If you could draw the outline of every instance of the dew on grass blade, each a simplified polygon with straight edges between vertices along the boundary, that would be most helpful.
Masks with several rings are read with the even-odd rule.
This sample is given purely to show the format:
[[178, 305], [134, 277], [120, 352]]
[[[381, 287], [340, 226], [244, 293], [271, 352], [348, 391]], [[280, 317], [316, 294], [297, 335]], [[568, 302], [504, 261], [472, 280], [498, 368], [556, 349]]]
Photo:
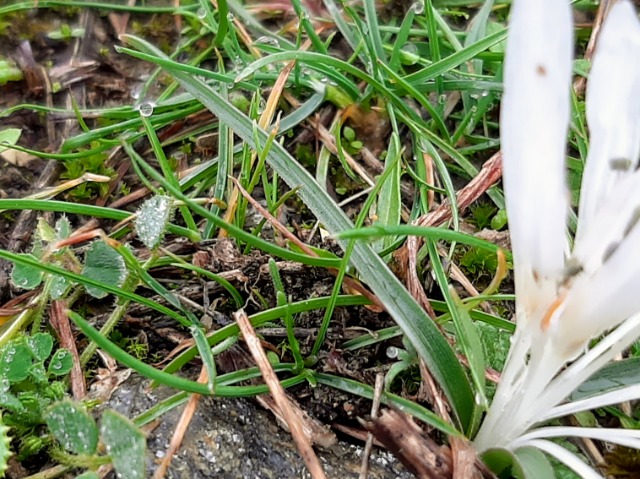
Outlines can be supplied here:
[[424, 4], [422, 1], [418, 1], [414, 3], [413, 3], [411, 7], [414, 10], [415, 14], [421, 15], [424, 11]]
[[402, 64], [407, 65], [413, 65], [417, 63], [420, 59], [420, 55], [417, 46], [413, 43], [408, 43], [401, 47], [401, 53], [402, 51], [401, 60]]
[[139, 112], [141, 116], [145, 117], [149, 117], [153, 114], [154, 108], [154, 104], [150, 102], [143, 102], [139, 107]]
[[396, 359], [399, 355], [399, 350], [395, 346], [391, 346], [387, 348], [386, 353], [387, 357], [390, 359]]

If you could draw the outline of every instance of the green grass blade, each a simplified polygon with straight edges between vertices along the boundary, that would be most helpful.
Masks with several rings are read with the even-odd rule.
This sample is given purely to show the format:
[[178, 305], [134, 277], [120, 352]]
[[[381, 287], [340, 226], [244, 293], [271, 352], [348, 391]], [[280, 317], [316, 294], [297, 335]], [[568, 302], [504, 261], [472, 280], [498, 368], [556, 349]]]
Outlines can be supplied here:
[[[287, 314], [295, 314], [316, 309], [326, 308], [331, 299], [330, 297], [322, 297], [296, 302], [290, 303], [285, 306], [274, 308], [249, 316], [252, 325], [256, 328], [268, 322], [282, 318]], [[165, 372], [175, 372], [198, 355], [195, 346], [186, 350], [174, 358], [164, 369]], [[234, 335], [239, 335], [239, 328], [237, 323], [232, 323], [212, 333], [208, 337], [208, 341], [209, 345], [217, 344]], [[366, 305], [370, 303], [366, 297], [358, 295], [341, 295], [336, 298], [336, 306], [351, 306]]]
[[[419, 236], [435, 240], [444, 240], [452, 242], [457, 242], [496, 253], [499, 248], [496, 244], [481, 239], [469, 234], [437, 227], [423, 227], [411, 225], [400, 225], [393, 227], [374, 226], [357, 229], [346, 230], [336, 235], [340, 239], [371, 239], [380, 236], [392, 235], [403, 236]], [[510, 253], [504, 250], [508, 260], [512, 260]]]
[[434, 241], [428, 240], [427, 245], [433, 271], [435, 275], [450, 312], [456, 333], [456, 341], [468, 361], [475, 392], [475, 411], [473, 416], [475, 420], [466, 431], [468, 437], [473, 437], [482, 415], [488, 405], [486, 396], [485, 371], [486, 366], [483, 347], [479, 334], [465, 309], [461, 305], [460, 300], [450, 286]]
[[[402, 205], [401, 201], [400, 178], [401, 174], [400, 159], [402, 152], [399, 136], [394, 132], [391, 137], [390, 143], [385, 160], [385, 170], [388, 174], [380, 190], [376, 211], [377, 215], [376, 225], [385, 226], [398, 226], [401, 222], [401, 211]], [[395, 242], [395, 238], [391, 237], [384, 237], [381, 242], [376, 244], [376, 251], [382, 250]]]
[[[395, 407], [407, 413], [434, 427], [450, 436], [462, 437], [462, 434], [448, 423], [431, 411], [421, 406], [414, 402], [391, 393], [385, 392], [381, 395], [381, 402], [386, 405]], [[349, 379], [339, 377], [328, 374], [312, 372], [314, 379], [319, 383], [363, 397], [373, 400], [374, 392], [371, 386]]]
[[217, 377], [215, 362], [211, 348], [208, 343], [207, 338], [203, 329], [197, 326], [191, 326], [190, 331], [193, 337], [201, 359], [207, 372], [207, 384], [209, 392], [213, 394], [215, 390], [216, 382], [216, 375]]
[[95, 280], [89, 278], [79, 274], [73, 273], [62, 268], [45, 263], [36, 259], [32, 259], [28, 256], [14, 253], [4, 250], [0, 250], [0, 257], [16, 264], [21, 264], [33, 267], [52, 274], [61, 276], [79, 284], [92, 286], [122, 298], [137, 302], [174, 319], [182, 324], [189, 325], [190, 321], [180, 315], [173, 310], [163, 306], [147, 298]]
[[480, 53], [505, 40], [507, 35], [507, 30], [502, 30], [487, 36], [481, 40], [455, 53], [416, 72], [405, 77], [405, 80], [411, 83], [423, 83], [434, 79], [438, 76], [443, 74], [457, 67], [467, 61], [474, 59]]
[[[353, 248], [352, 263], [387, 309], [389, 313], [402, 329], [443, 389], [451, 404], [455, 417], [463, 429], [467, 428], [472, 418], [474, 398], [467, 376], [450, 345], [439, 330], [378, 255], [367, 244], [359, 243]], [[352, 228], [353, 224], [313, 178], [277, 141], [268, 152], [268, 162], [291, 188], [300, 186], [299, 195], [302, 200], [331, 233], [335, 234]], [[217, 92], [200, 80], [172, 66], [162, 53], [147, 42], [127, 35], [124, 40], [147, 53], [163, 58], [163, 64], [181, 85], [198, 99], [222, 121], [227, 122], [233, 131], [254, 149], [260, 149], [260, 145], [256, 145], [253, 138], [254, 129], [250, 120], [232, 105], [224, 102]], [[258, 129], [257, 135], [263, 144], [268, 140], [268, 133]]]

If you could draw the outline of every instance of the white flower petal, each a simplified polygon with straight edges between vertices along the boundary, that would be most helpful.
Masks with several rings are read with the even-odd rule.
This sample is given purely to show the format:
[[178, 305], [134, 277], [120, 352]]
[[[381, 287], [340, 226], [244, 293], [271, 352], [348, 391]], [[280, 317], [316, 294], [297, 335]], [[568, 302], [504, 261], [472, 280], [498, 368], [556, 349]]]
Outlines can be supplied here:
[[594, 347], [587, 351], [564, 370], [548, 385], [544, 393], [539, 397], [537, 402], [538, 406], [535, 412], [536, 416], [541, 417], [540, 421], [544, 421], [551, 408], [565, 399], [585, 381], [608, 363], [622, 351], [628, 348], [640, 334], [640, 314], [635, 314], [614, 330], [601, 339]]
[[590, 132], [590, 149], [583, 176], [578, 229], [578, 239], [582, 236], [605, 198], [620, 177], [633, 170], [637, 165], [640, 152], [640, 103], [638, 95], [640, 88], [640, 24], [631, 2], [627, 0], [622, 0], [614, 4], [603, 25], [589, 77], [586, 99], [587, 116]]
[[640, 310], [640, 296], [638, 288], [640, 281], [640, 266], [637, 261], [640, 256], [640, 225], [636, 224], [602, 266], [593, 275], [577, 277], [566, 299], [561, 317], [552, 325], [554, 343], [560, 348], [564, 348], [567, 355], [571, 358], [591, 339], [616, 326], [633, 314]]
[[[615, 189], [600, 200], [597, 212], [590, 221], [588, 229], [582, 229], [583, 234], [576, 239], [571, 262], [588, 276], [593, 275], [613, 254], [625, 238], [638, 223], [640, 219], [640, 171], [634, 171], [617, 180]], [[640, 124], [637, 130], [640, 134]]]
[[583, 479], [605, 479], [601, 475], [588, 465], [576, 455], [573, 453], [555, 443], [546, 440], [534, 439], [522, 443], [519, 447], [530, 446], [535, 447], [559, 460], [579, 475]]
[[539, 416], [539, 422], [545, 422], [551, 419], [557, 418], [584, 411], [592, 410], [597, 408], [621, 403], [627, 401], [632, 401], [640, 398], [640, 385], [636, 384], [628, 387], [617, 389], [616, 390], [558, 406], [548, 411], [548, 413]]
[[[503, 178], [516, 273], [516, 288], [526, 313], [553, 294], [553, 287], [562, 269], [568, 241], [565, 233], [568, 202], [565, 177], [565, 153], [570, 101], [571, 64], [573, 44], [571, 9], [568, 0], [516, 0], [512, 6], [504, 75], [504, 92], [501, 108], [501, 144], [503, 155]], [[527, 314], [517, 320], [526, 322]]]
[[546, 427], [534, 430], [522, 436], [516, 443], [516, 447], [521, 447], [519, 443], [526, 443], [532, 440], [546, 438], [575, 437], [588, 438], [613, 443], [632, 448], [640, 449], [640, 430], [601, 428], [571, 427]]

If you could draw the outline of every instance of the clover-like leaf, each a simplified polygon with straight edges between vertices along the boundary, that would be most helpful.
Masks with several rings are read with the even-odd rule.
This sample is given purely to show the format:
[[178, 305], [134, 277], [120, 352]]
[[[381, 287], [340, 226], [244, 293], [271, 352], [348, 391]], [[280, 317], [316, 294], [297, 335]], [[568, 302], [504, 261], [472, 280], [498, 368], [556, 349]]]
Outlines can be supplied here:
[[0, 389], [0, 408], [15, 413], [21, 412], [25, 409], [19, 399], [7, 389]]
[[51, 335], [46, 333], [37, 333], [27, 338], [26, 343], [30, 350], [34, 358], [39, 361], [43, 361], [49, 357], [52, 351], [53, 347], [53, 339]]
[[12, 383], [20, 382], [27, 378], [29, 374], [29, 370], [32, 365], [32, 356], [29, 348], [22, 342], [9, 342], [0, 352], [0, 376]]
[[52, 275], [50, 281], [50, 289], [49, 291], [52, 299], [59, 299], [63, 297], [67, 292], [71, 286], [72, 282], [66, 278], [58, 275]]
[[67, 374], [71, 369], [73, 365], [73, 358], [71, 354], [68, 350], [64, 349], [58, 349], [52, 357], [48, 367], [48, 371], [47, 371], [49, 375], [62, 376]]
[[112, 460], [115, 469], [119, 477], [126, 477], [130, 479], [143, 479], [145, 476], [145, 460], [146, 440], [144, 434], [136, 428], [132, 422], [123, 416], [111, 410], [107, 410], [103, 415], [101, 429], [102, 439]]
[[[102, 241], [96, 241], [91, 246], [87, 252], [84, 267], [82, 273], [85, 276], [111, 286], [120, 286], [126, 277], [127, 270], [124, 260], [119, 253]], [[98, 299], [105, 297], [108, 294], [103, 290], [96, 287], [87, 285], [86, 289], [89, 294]]]
[[51, 406], [46, 413], [45, 420], [51, 432], [60, 443], [64, 449], [76, 454], [94, 454], [97, 448], [99, 433], [95, 420], [87, 413], [81, 405], [70, 401], [62, 401]]
[[[15, 286], [22, 289], [31, 290], [37, 287], [41, 283], [43, 276], [42, 270], [32, 266], [15, 263], [11, 275], [11, 280]], [[36, 260], [37, 258], [30, 254], [22, 254], [19, 256], [24, 256]]]

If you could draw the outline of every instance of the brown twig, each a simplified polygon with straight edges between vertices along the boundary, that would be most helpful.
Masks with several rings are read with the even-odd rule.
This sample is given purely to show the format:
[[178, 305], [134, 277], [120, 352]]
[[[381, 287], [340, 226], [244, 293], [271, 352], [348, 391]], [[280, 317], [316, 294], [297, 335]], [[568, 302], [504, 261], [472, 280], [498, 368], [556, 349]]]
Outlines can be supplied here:
[[80, 401], [86, 396], [86, 384], [84, 374], [81, 366], [75, 340], [72, 333], [70, 325], [65, 302], [61, 300], [55, 300], [51, 302], [50, 311], [50, 320], [51, 324], [58, 333], [61, 346], [69, 350], [73, 357], [73, 365], [70, 374], [71, 389], [75, 400]]
[[[499, 151], [486, 162], [476, 177], [457, 193], [456, 198], [457, 205], [459, 210], [465, 209], [491, 187], [502, 175], [502, 155]], [[410, 235], [405, 246], [398, 251], [397, 258], [404, 266], [406, 273], [406, 284], [409, 291], [423, 307], [431, 317], [435, 317], [435, 313], [431, 306], [418, 277], [417, 268], [418, 251], [423, 243], [422, 238]], [[412, 224], [420, 226], [438, 226], [451, 218], [452, 212], [450, 203], [445, 202], [436, 210], [420, 217]]]
[[[188, 402], [183, 411], [174, 431], [170, 444], [163, 459], [154, 473], [153, 479], [162, 479], [164, 478], [174, 456], [177, 452], [183, 440], [197, 407], [201, 395], [193, 393], [190, 397]], [[204, 384], [208, 381], [208, 374], [204, 365], [200, 372], [197, 382]]]
[[[375, 380], [374, 393], [371, 412], [371, 416], [372, 420], [377, 419], [381, 401], [381, 397], [384, 384], [384, 374], [378, 373]], [[367, 479], [369, 464], [369, 459], [373, 445], [374, 439], [373, 433], [369, 432], [363, 452], [361, 468], [359, 479]]]
[[308, 439], [304, 433], [302, 423], [299, 417], [294, 413], [282, 387], [266, 355], [249, 319], [244, 311], [240, 310], [233, 315], [236, 320], [244, 338], [245, 342], [261, 372], [264, 379], [290, 430], [297, 447], [311, 474], [314, 479], [327, 479], [324, 471]]
[[[590, 38], [585, 51], [584, 58], [586, 60], [591, 60], [595, 50], [603, 22], [609, 10], [616, 0], [601, 0], [593, 26]], [[574, 81], [573, 87], [576, 95], [581, 96], [585, 91], [587, 80], [585, 77], [581, 76]]]
[[[450, 450], [451, 454], [451, 479], [481, 479], [485, 471], [477, 457], [475, 449], [467, 440], [459, 437], [449, 437]], [[422, 381], [421, 386], [423, 390], [430, 398], [434, 406], [434, 410], [441, 418], [450, 423], [452, 422], [450, 417], [448, 403], [429, 372], [424, 362], [421, 359], [420, 366]]]
[[396, 409], [385, 409], [378, 419], [363, 423], [364, 427], [373, 433], [376, 438], [404, 464], [406, 468], [419, 479], [452, 479], [452, 466], [451, 453], [448, 447], [439, 445], [415, 423], [411, 417]]

